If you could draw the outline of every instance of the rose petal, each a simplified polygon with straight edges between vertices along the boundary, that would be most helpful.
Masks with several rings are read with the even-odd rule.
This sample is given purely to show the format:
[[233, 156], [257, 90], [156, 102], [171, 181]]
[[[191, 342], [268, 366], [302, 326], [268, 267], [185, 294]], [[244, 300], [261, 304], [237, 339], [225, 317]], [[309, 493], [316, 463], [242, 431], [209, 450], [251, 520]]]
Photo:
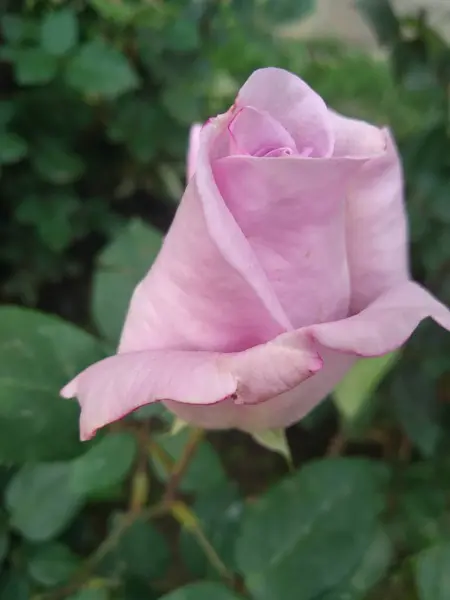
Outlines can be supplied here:
[[297, 154], [295, 143], [293, 139], [285, 129], [267, 113], [263, 113], [251, 107], [246, 107], [237, 110], [228, 124], [228, 130], [231, 141], [232, 154], [263, 156], [275, 150], [282, 148], [290, 148], [293, 154]]
[[312, 157], [330, 156], [333, 150], [334, 140], [328, 109], [323, 99], [298, 77], [282, 69], [274, 68], [264, 68], [254, 72], [241, 89], [235, 103], [236, 107], [240, 108], [250, 106], [262, 111], [266, 111], [270, 116], [284, 127], [294, 140], [298, 151], [302, 152], [303, 148], [310, 148]]
[[349, 191], [347, 202], [347, 244], [352, 293], [351, 312], [357, 313], [382, 293], [409, 278], [407, 226], [407, 222], [403, 198], [403, 181], [400, 160], [389, 132], [383, 131], [386, 151], [364, 165]]
[[93, 365], [80, 374], [61, 391], [64, 397], [78, 396], [81, 408], [80, 429], [82, 439], [89, 439], [99, 428], [120, 418], [146, 404], [166, 399], [189, 404], [213, 404], [232, 398], [234, 402], [251, 404], [264, 401], [296, 386], [321, 368], [322, 362], [315, 351], [305, 339], [296, 340], [295, 344], [284, 335], [269, 343], [254, 347], [241, 353], [222, 354], [205, 352], [173, 351], [147, 351], [116, 355]]
[[361, 168], [363, 160], [329, 159], [309, 159], [298, 157], [259, 158], [244, 156], [232, 156], [215, 161], [213, 168], [217, 184], [223, 198], [247, 239], [273, 287], [276, 295], [295, 328], [345, 317], [349, 314], [350, 284], [347, 261], [347, 248], [345, 234], [345, 202], [349, 184]]

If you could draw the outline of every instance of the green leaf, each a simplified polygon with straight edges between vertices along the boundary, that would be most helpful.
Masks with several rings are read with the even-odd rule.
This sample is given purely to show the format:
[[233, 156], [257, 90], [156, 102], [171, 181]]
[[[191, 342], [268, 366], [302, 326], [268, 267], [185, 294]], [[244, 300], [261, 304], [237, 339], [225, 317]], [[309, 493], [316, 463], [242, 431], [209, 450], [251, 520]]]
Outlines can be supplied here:
[[28, 149], [26, 141], [15, 133], [5, 132], [0, 132], [0, 164], [11, 164], [19, 161], [27, 155]]
[[68, 597], [67, 600], [108, 600], [109, 596], [107, 590], [100, 588], [87, 588], [82, 590], [81, 590], [75, 594]]
[[54, 538], [66, 528], [80, 508], [83, 500], [80, 495], [72, 490], [70, 485], [71, 467], [70, 463], [39, 463], [26, 465], [17, 472], [10, 482], [6, 490], [6, 504], [11, 516], [11, 525], [30, 541], [41, 542]]
[[171, 552], [166, 540], [152, 524], [145, 520], [138, 520], [124, 531], [124, 533], [120, 538], [115, 555], [118, 562], [128, 575], [144, 581], [148, 581], [152, 579], [164, 577], [171, 561]]
[[[244, 508], [243, 502], [235, 485], [228, 483], [202, 493], [197, 497], [193, 506], [194, 513], [199, 520], [203, 531], [222, 560], [232, 573], [235, 569], [235, 546]], [[217, 574], [205, 555], [204, 550], [200, 548], [196, 539], [186, 527], [180, 534], [180, 551], [184, 562], [194, 576], [199, 578], [208, 577], [214, 578]]]
[[116, 110], [109, 124], [108, 135], [113, 141], [125, 143], [130, 153], [138, 160], [142, 162], [147, 162], [154, 157], [158, 147], [158, 141], [157, 130], [160, 114], [155, 106], [149, 103], [148, 99], [131, 97], [127, 97], [118, 103]]
[[390, 0], [357, 0], [357, 6], [370, 23], [374, 30], [380, 43], [390, 45], [400, 39], [400, 24], [392, 8]]
[[427, 549], [417, 556], [415, 562], [415, 576], [419, 600], [447, 600], [450, 596], [450, 542]]
[[59, 185], [69, 184], [79, 179], [84, 172], [85, 166], [80, 156], [76, 154], [70, 149], [63, 145], [57, 140], [48, 138], [40, 140], [33, 151], [31, 158], [33, 166], [37, 173], [46, 181]]
[[[209, 442], [203, 441], [199, 445], [180, 483], [180, 489], [186, 492], [198, 492], [217, 487], [226, 483], [226, 475], [218, 456]], [[153, 437], [158, 445], [162, 447], [175, 462], [179, 461], [186, 445], [190, 434], [190, 429], [187, 428], [182, 430], [176, 435], [166, 434], [161, 434]], [[166, 480], [168, 476], [163, 466], [155, 455], [151, 455], [151, 460], [154, 468], [161, 479]]]
[[444, 439], [445, 433], [442, 422], [442, 407], [433, 391], [434, 385], [432, 380], [420, 370], [409, 372], [407, 377], [395, 380], [393, 387], [393, 402], [391, 407], [395, 416], [411, 440], [424, 455], [430, 457], [437, 451], [440, 441]]
[[276, 597], [285, 600], [311, 600], [346, 581], [357, 566], [361, 556], [370, 544], [385, 502], [384, 494], [387, 472], [381, 465], [364, 460], [352, 459], [329, 459], [308, 464], [299, 472], [283, 481], [263, 496], [250, 508], [244, 519], [237, 546], [237, 563], [244, 576], [247, 587], [256, 600], [271, 600]]
[[298, 21], [312, 14], [315, 7], [315, 0], [260, 0], [257, 6], [259, 13], [272, 24], [288, 23], [294, 21]]
[[0, 569], [5, 558], [7, 554], [9, 546], [9, 535], [8, 530], [5, 523], [0, 522]]
[[160, 600], [241, 600], [241, 597], [236, 595], [225, 587], [218, 583], [203, 582], [199, 583], [193, 583], [181, 588], [161, 597]]
[[78, 454], [82, 446], [79, 441], [78, 422], [79, 409], [76, 402], [60, 399], [59, 392], [60, 388], [81, 370], [104, 356], [100, 343], [87, 333], [60, 319], [32, 310], [5, 306], [0, 308], [0, 462], [12, 462], [19, 463], [32, 460], [60, 459]]
[[126, 56], [100, 39], [88, 42], [82, 46], [69, 62], [66, 71], [67, 84], [84, 95], [98, 96], [112, 99], [138, 87], [139, 79], [136, 72]]
[[136, 440], [132, 434], [124, 432], [120, 433], [111, 433], [104, 436], [83, 455], [73, 461], [70, 483], [73, 490], [84, 495], [93, 494], [122, 483], [128, 474], [133, 464], [137, 449]]
[[112, 21], [121, 25], [127, 25], [131, 24], [138, 14], [140, 9], [139, 5], [132, 5], [126, 0], [119, 2], [112, 2], [109, 0], [89, 0], [89, 4], [95, 9], [102, 18]]
[[68, 547], [58, 543], [50, 543], [34, 548], [27, 565], [28, 570], [30, 577], [40, 584], [46, 587], [50, 587], [60, 585], [67, 582], [81, 564], [80, 560], [71, 551]]
[[[3, 130], [11, 121], [15, 115], [16, 111], [16, 105], [14, 102], [5, 100], [0, 100], [0, 130]], [[1, 144], [0, 147], [1, 149]]]
[[286, 434], [284, 429], [271, 429], [269, 430], [253, 433], [252, 436], [256, 442], [265, 448], [281, 455], [286, 460], [289, 465], [292, 465], [292, 459], [289, 446], [287, 441]]
[[21, 48], [14, 54], [15, 74], [17, 82], [21, 85], [29, 85], [46, 84], [53, 80], [56, 75], [58, 66], [57, 58], [50, 54], [39, 48]]
[[24, 41], [33, 41], [37, 36], [38, 28], [36, 22], [31, 19], [25, 18], [16, 14], [6, 14], [1, 17], [1, 30], [6, 41], [14, 46]]
[[356, 568], [345, 583], [328, 593], [320, 597], [320, 600], [366, 600], [367, 594], [387, 573], [394, 554], [394, 550], [391, 542], [385, 531], [381, 527], [373, 532], [373, 537], [368, 546], [364, 551]]
[[147, 272], [158, 253], [162, 240], [162, 234], [139, 220], [132, 220], [102, 252], [99, 257], [93, 283], [93, 303], [92, 310], [94, 319], [100, 331], [107, 340], [117, 344], [125, 316], [134, 288]]
[[58, 56], [66, 54], [70, 50], [77, 44], [78, 38], [78, 23], [76, 14], [71, 8], [64, 8], [63, 9], [54, 11], [48, 11], [45, 15], [41, 25], [41, 44], [43, 49], [49, 54]]
[[386, 355], [374, 358], [360, 359], [337, 386], [334, 391], [334, 400], [345, 422], [350, 426], [361, 417], [372, 397], [376, 389], [382, 380], [397, 362], [400, 357], [400, 352], [398, 351]]
[[28, 583], [26, 578], [14, 572], [10, 572], [5, 578], [0, 581], [0, 600], [29, 600], [31, 597]]

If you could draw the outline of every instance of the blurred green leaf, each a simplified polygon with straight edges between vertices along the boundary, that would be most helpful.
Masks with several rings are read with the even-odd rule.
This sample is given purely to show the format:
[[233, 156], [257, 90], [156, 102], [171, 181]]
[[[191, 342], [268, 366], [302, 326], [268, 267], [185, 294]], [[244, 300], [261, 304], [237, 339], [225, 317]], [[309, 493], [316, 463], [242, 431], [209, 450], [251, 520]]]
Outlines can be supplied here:
[[84, 44], [70, 60], [66, 69], [66, 78], [68, 85], [85, 95], [96, 96], [113, 99], [139, 86], [139, 78], [134, 68], [125, 55], [102, 40], [97, 39]]
[[395, 43], [400, 37], [400, 24], [392, 8], [390, 0], [357, 0], [357, 6], [368, 20], [370, 24], [373, 28], [381, 44], [389, 45]]
[[369, 591], [381, 580], [385, 577], [388, 571], [394, 555], [394, 549], [390, 539], [385, 531], [381, 527], [373, 531], [373, 536], [361, 557], [356, 568], [344, 583], [339, 585], [336, 589], [326, 593], [317, 600], [365, 600]]
[[30, 576], [33, 580], [46, 587], [50, 587], [60, 585], [68, 581], [79, 567], [81, 563], [80, 559], [72, 553], [68, 547], [58, 543], [49, 543], [44, 545], [33, 548], [32, 552], [27, 564], [28, 572]]
[[256, 600], [271, 600], [276, 597], [285, 600], [309, 600], [344, 583], [355, 570], [362, 555], [368, 547], [378, 526], [378, 517], [385, 504], [384, 491], [387, 475], [386, 470], [380, 465], [366, 460], [350, 459], [330, 459], [308, 464], [299, 472], [283, 481], [261, 497], [249, 509], [243, 521], [237, 547], [237, 563], [244, 576], [247, 587]]
[[0, 100], [0, 131], [4, 129], [10, 122], [14, 116], [16, 112], [16, 106], [14, 102], [5, 100]]
[[4, 132], [0, 132], [0, 164], [9, 164], [18, 162], [26, 156], [28, 151], [28, 147], [26, 141], [15, 133]]
[[393, 527], [401, 545], [408, 550], [417, 551], [427, 546], [439, 543], [450, 537], [450, 521], [447, 508], [450, 483], [435, 467], [434, 463], [425, 461], [412, 465], [403, 471], [400, 482], [402, 488], [397, 492], [396, 509], [393, 515]]
[[78, 408], [76, 402], [60, 399], [59, 389], [81, 370], [104, 356], [102, 347], [96, 339], [74, 326], [56, 317], [52, 317], [33, 310], [2, 306], [0, 310], [0, 462], [13, 462], [18, 463], [31, 460], [60, 459], [79, 453], [81, 447], [78, 430]]
[[81, 157], [55, 139], [40, 139], [32, 153], [31, 159], [34, 168], [43, 179], [51, 183], [62, 185], [73, 182], [80, 178], [84, 171], [85, 166]]
[[149, 581], [156, 578], [163, 578], [171, 562], [171, 553], [167, 542], [163, 535], [150, 523], [143, 519], [139, 519], [128, 528], [121, 537], [116, 550], [115, 555], [119, 569], [122, 568], [130, 576], [145, 581]]
[[16, 79], [19, 84], [24, 86], [29, 85], [46, 84], [53, 80], [56, 75], [58, 66], [58, 62], [56, 57], [37, 47], [33, 48], [24, 48], [18, 49], [14, 55], [15, 73]]
[[241, 597], [236, 595], [221, 584], [217, 583], [203, 582], [198, 583], [192, 583], [188, 585], [163, 596], [162, 596], [160, 600], [241, 600]]
[[41, 542], [54, 538], [66, 528], [80, 508], [82, 503], [82, 497], [70, 487], [71, 463], [58, 463], [49, 463], [29, 464], [22, 467], [12, 479], [7, 487], [5, 496], [6, 504], [11, 516], [11, 525], [30, 541]]
[[376, 389], [383, 379], [395, 365], [400, 357], [400, 352], [398, 351], [380, 357], [360, 359], [355, 364], [340, 383], [336, 387], [333, 393], [334, 399], [340, 413], [347, 425], [351, 426], [361, 419]]
[[298, 21], [312, 14], [315, 7], [315, 0], [259, 0], [256, 5], [256, 11], [265, 18], [272, 24], [291, 23], [294, 21]]
[[109, 0], [88, 0], [89, 4], [95, 9], [102, 18], [115, 22], [121, 25], [128, 25], [139, 15], [140, 9], [139, 5], [133, 4], [125, 0], [118, 2], [112, 2]]
[[145, 275], [158, 253], [162, 240], [162, 234], [139, 220], [130, 220], [127, 225], [99, 255], [93, 283], [92, 311], [94, 319], [100, 331], [107, 340], [116, 344], [119, 338], [126, 313], [134, 288]]
[[[226, 483], [226, 475], [220, 460], [218, 456], [209, 442], [203, 441], [199, 445], [180, 483], [180, 489], [186, 492], [192, 492], [196, 493], [217, 487]], [[164, 449], [176, 463], [181, 457], [184, 449], [188, 441], [191, 431], [190, 429], [183, 429], [177, 435], [161, 434], [154, 437], [156, 443]], [[155, 454], [151, 454], [151, 461], [159, 477], [165, 481], [168, 477], [167, 473]]]
[[[244, 504], [240, 496], [236, 485], [229, 483], [220, 485], [216, 488], [208, 489], [197, 497], [193, 506], [194, 513], [199, 520], [203, 531], [222, 560], [232, 573], [235, 569], [235, 545], [244, 509]], [[186, 527], [181, 533], [180, 540], [180, 551], [183, 559], [191, 574], [200, 578], [217, 578], [217, 573], [211, 565], [205, 555], [204, 550], [200, 548], [196, 539]]]
[[78, 25], [76, 13], [70, 8], [64, 8], [54, 11], [48, 11], [45, 15], [41, 25], [41, 44], [43, 49], [50, 54], [58, 56], [66, 54], [70, 50], [77, 44], [78, 38]]
[[37, 23], [31, 19], [15, 14], [5, 14], [1, 16], [1, 30], [6, 41], [14, 45], [16, 45], [24, 41], [32, 41], [37, 37], [38, 29]]
[[257, 443], [265, 448], [277, 453], [281, 455], [287, 462], [290, 466], [292, 463], [292, 459], [289, 446], [287, 439], [285, 430], [280, 428], [281, 429], [271, 429], [251, 434], [252, 436]]
[[29, 585], [25, 576], [20, 575], [12, 571], [7, 574], [0, 582], [0, 600], [30, 600], [31, 596], [30, 595]]
[[447, 600], [450, 596], [450, 541], [448, 543], [429, 548], [417, 556], [415, 560], [415, 576], [419, 600]]
[[425, 456], [431, 457], [437, 449], [439, 443], [445, 435], [442, 423], [442, 407], [439, 403], [434, 392], [433, 383], [423, 372], [410, 370], [406, 375], [397, 378], [392, 385], [393, 401], [391, 407], [395, 416], [409, 438]]
[[0, 569], [5, 558], [7, 554], [9, 546], [9, 535], [8, 530], [6, 524], [0, 521]]
[[70, 484], [74, 491], [84, 495], [96, 493], [105, 489], [113, 487], [123, 482], [133, 465], [137, 449], [136, 441], [133, 435], [125, 432], [107, 434], [91, 447], [86, 453], [74, 460], [71, 473]]
[[108, 592], [103, 588], [87, 588], [79, 591], [75, 594], [68, 597], [67, 600], [108, 600], [109, 598]]
[[146, 98], [137, 98], [132, 96], [124, 98], [118, 104], [108, 127], [108, 135], [113, 141], [125, 143], [130, 153], [138, 160], [143, 162], [147, 162], [154, 157], [158, 147], [158, 142], [157, 125], [159, 117], [159, 113], [156, 107]]

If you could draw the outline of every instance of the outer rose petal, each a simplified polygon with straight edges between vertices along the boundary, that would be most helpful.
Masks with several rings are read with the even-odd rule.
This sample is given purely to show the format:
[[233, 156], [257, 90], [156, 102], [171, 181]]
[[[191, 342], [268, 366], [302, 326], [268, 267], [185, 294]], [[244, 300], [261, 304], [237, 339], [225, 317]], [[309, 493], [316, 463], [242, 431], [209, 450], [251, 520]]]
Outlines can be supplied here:
[[[383, 292], [409, 279], [407, 227], [407, 221], [403, 199], [403, 180], [400, 160], [396, 150], [395, 144], [387, 130], [378, 130], [367, 124], [334, 115], [333, 120], [336, 130], [336, 149], [339, 153], [354, 156], [366, 154], [371, 149], [375, 157], [364, 165], [360, 172], [356, 175], [347, 197], [346, 228], [347, 251], [352, 293], [350, 307], [351, 313], [357, 313]], [[385, 152], [380, 152], [381, 144], [385, 147]]]
[[[359, 314], [344, 320], [307, 327], [280, 336], [273, 341], [240, 353], [223, 354], [199, 352], [153, 351], [120, 355], [105, 360], [87, 369], [62, 391], [65, 396], [77, 396], [82, 407], [81, 426], [83, 438], [89, 437], [100, 427], [123, 416], [142, 405], [159, 399], [166, 400], [171, 410], [187, 421], [206, 427], [215, 428], [234, 427], [249, 431], [288, 426], [302, 417], [332, 389], [358, 356], [374, 356], [392, 351], [402, 345], [422, 320], [430, 316], [444, 327], [450, 330], [450, 311], [414, 282], [406, 282], [382, 296]], [[320, 368], [317, 352], [322, 354], [324, 368], [307, 381], [308, 377]]]
[[224, 428], [233, 427], [248, 431], [256, 431], [271, 428], [286, 427], [298, 421], [326, 396], [335, 386], [358, 357], [369, 357], [387, 353], [401, 346], [413, 332], [419, 323], [427, 317], [431, 317], [442, 326], [450, 331], [450, 311], [415, 282], [407, 282], [385, 294], [359, 314], [353, 317], [331, 323], [308, 327], [286, 334], [285, 339], [298, 344], [302, 338], [313, 340], [324, 362], [323, 368], [314, 376], [302, 383], [298, 387], [260, 404], [249, 406], [237, 406], [228, 400], [212, 406], [197, 406], [168, 402], [168, 407], [182, 419], [207, 428]]
[[282, 69], [274, 68], [265, 68], [256, 71], [250, 76], [239, 92], [235, 105], [238, 108], [250, 106], [262, 111], [266, 111], [271, 117], [280, 123], [293, 138], [296, 144], [298, 152], [302, 153], [305, 149], [310, 149], [310, 155], [316, 157], [330, 156], [333, 150], [334, 142], [332, 129], [328, 109], [323, 99], [298, 77]]
[[310, 159], [297, 156], [272, 158], [260, 158], [249, 156], [230, 156], [216, 161], [213, 165], [216, 181], [221, 194], [252, 248], [273, 287], [276, 295], [294, 327], [299, 327], [347, 317], [349, 308], [351, 290], [347, 259], [347, 248], [345, 231], [346, 199], [352, 181], [369, 158], [347, 159], [342, 158]]
[[202, 124], [195, 124], [190, 127], [189, 137], [187, 159], [187, 181], [194, 175], [196, 167], [200, 143], [200, 133], [202, 128]]
[[151, 402], [168, 399], [187, 404], [214, 404], [232, 397], [235, 402], [251, 404], [264, 401], [296, 386], [322, 367], [322, 362], [307, 339], [301, 338], [295, 340], [287, 339], [286, 334], [270, 342], [239, 353], [222, 354], [205, 352], [165, 351], [146, 351], [117, 355], [95, 364], [84, 371], [60, 392], [66, 397], [77, 396], [82, 409], [80, 425], [81, 439], [90, 439], [97, 429], [122, 417], [140, 407]]

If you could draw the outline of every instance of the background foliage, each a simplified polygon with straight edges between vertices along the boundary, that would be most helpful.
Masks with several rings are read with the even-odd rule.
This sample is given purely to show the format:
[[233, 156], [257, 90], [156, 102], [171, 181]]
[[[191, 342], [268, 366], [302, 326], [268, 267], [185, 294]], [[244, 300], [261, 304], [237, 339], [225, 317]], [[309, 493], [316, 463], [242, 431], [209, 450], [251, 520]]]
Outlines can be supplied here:
[[283, 37], [278, 28], [310, 13], [312, 0], [2, 0], [0, 28], [0, 230], [1, 298], [23, 306], [0, 306], [0, 600], [245, 600], [448, 600], [450, 596], [449, 430], [450, 373], [448, 337], [431, 324], [422, 327], [401, 355], [361, 362], [328, 400], [284, 437], [278, 431], [255, 441], [235, 432], [205, 435], [179, 425], [159, 406], [148, 407], [82, 445], [78, 440], [77, 403], [59, 400], [58, 389], [80, 369], [109, 352], [117, 340], [131, 290], [152, 263], [183, 188], [186, 139], [189, 124], [228, 108], [240, 83], [257, 67], [277, 64], [300, 74], [337, 110], [393, 127], [404, 158], [412, 241], [412, 265], [415, 277], [450, 304], [450, 246], [447, 233], [450, 220], [450, 152], [449, 125], [450, 47], [428, 25], [426, 12], [399, 21], [387, 0], [360, 0], [359, 5], [379, 38], [385, 55], [376, 58], [329, 40], [300, 41]]

